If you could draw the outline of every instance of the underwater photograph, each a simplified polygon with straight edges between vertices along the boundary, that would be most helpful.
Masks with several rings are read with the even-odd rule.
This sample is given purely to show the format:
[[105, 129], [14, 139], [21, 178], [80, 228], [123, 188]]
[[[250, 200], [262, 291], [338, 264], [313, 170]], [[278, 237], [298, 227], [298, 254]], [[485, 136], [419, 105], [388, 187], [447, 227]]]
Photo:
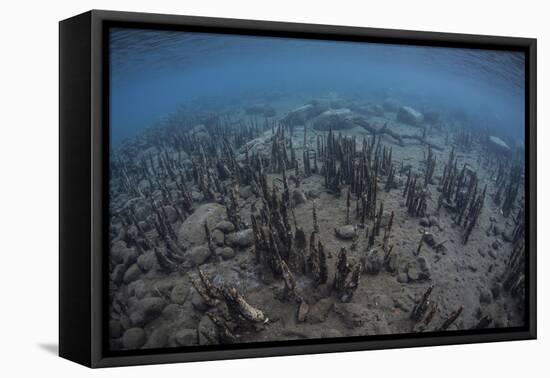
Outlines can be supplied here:
[[108, 344], [111, 352], [216, 345], [515, 328], [526, 325], [525, 152], [525, 52], [345, 41], [112, 27], [108, 37], [109, 84], [109, 169]]

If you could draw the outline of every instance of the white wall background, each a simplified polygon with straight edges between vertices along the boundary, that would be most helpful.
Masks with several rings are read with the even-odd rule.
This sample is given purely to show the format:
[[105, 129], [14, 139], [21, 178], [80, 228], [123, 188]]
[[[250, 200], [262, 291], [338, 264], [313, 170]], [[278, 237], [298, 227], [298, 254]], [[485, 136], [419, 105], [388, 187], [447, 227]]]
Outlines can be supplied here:
[[[84, 1], [5, 1], [0, 6], [2, 17], [0, 24], [0, 181], [0, 375], [6, 377], [49, 375], [61, 377], [101, 376], [110, 377], [120, 376], [145, 377], [157, 376], [202, 377], [287, 377], [294, 376], [341, 377], [346, 373], [354, 376], [451, 377], [485, 376], [496, 377], [542, 376], [548, 373], [549, 327], [543, 316], [548, 313], [549, 301], [543, 297], [549, 284], [550, 266], [545, 255], [550, 244], [545, 238], [550, 210], [548, 194], [550, 176], [546, 164], [550, 163], [548, 115], [544, 106], [548, 104], [550, 32], [545, 1], [490, 1], [466, 0], [447, 2], [438, 0], [320, 1], [279, 0], [275, 1], [217, 0], [182, 1], [144, 0]], [[538, 78], [539, 170], [538, 174], [539, 210], [539, 341], [347, 353], [111, 369], [93, 371], [56, 357], [57, 339], [58, 155], [58, 21], [93, 8], [195, 15], [436, 31], [538, 37]]]

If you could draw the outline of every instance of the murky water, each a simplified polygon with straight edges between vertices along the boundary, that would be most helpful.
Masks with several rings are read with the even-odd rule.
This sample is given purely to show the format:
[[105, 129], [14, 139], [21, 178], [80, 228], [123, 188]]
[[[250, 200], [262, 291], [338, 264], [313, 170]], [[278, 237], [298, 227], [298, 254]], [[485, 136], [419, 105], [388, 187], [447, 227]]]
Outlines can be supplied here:
[[203, 98], [216, 98], [220, 108], [240, 101], [257, 102], [269, 102], [270, 96], [298, 96], [317, 97], [330, 93], [379, 103], [390, 96], [425, 111], [459, 112], [467, 116], [473, 126], [494, 129], [496, 134], [511, 141], [522, 140], [524, 131], [524, 54], [516, 52], [480, 50], [295, 39], [131, 29], [113, 29], [111, 33], [111, 136], [115, 144], [160, 121], [179, 106]]

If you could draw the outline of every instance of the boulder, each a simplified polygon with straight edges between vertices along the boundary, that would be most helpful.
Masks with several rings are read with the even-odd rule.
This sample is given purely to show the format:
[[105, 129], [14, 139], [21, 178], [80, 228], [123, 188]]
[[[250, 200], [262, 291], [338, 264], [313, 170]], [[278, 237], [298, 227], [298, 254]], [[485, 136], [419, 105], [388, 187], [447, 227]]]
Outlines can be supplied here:
[[296, 126], [303, 125], [309, 120], [329, 109], [328, 104], [322, 102], [314, 101], [310, 103], [295, 109], [289, 112], [286, 116], [281, 119], [281, 123], [286, 126]]
[[306, 195], [299, 189], [294, 189], [291, 195], [292, 201], [294, 205], [298, 205], [306, 203], [307, 201]]
[[167, 220], [169, 223], [173, 223], [176, 222], [177, 218], [177, 214], [176, 210], [173, 206], [167, 205], [168, 206], [164, 206], [164, 213], [166, 214]]
[[171, 292], [170, 295], [170, 300], [174, 303], [179, 304], [181, 305], [185, 303], [189, 294], [189, 287], [187, 284], [183, 283], [179, 283], [173, 287]]
[[127, 284], [138, 279], [141, 276], [142, 272], [137, 264], [133, 264], [133, 265], [129, 267], [127, 271], [125, 273], [123, 278], [123, 282]]
[[167, 329], [165, 328], [159, 328], [152, 331], [145, 345], [144, 344], [144, 348], [163, 348], [167, 346], [168, 339], [169, 333]]
[[135, 262], [137, 258], [137, 253], [134, 248], [127, 248], [125, 241], [119, 240], [113, 244], [111, 248], [110, 253], [112, 260], [119, 264], [123, 264], [126, 266], [128, 266]]
[[154, 268], [156, 264], [157, 259], [156, 258], [154, 251], [148, 251], [139, 256], [137, 260], [137, 264], [140, 268], [142, 271], [146, 272]]
[[364, 267], [364, 271], [369, 274], [373, 274], [374, 275], [379, 273], [382, 268], [383, 264], [383, 255], [378, 249], [374, 249], [367, 252], [365, 256], [361, 259]]
[[230, 247], [224, 247], [222, 248], [217, 248], [216, 251], [216, 255], [221, 257], [223, 260], [227, 260], [232, 259], [235, 255], [235, 251]]
[[254, 234], [252, 229], [250, 228], [226, 235], [226, 244], [230, 245], [234, 247], [245, 248], [252, 246], [254, 243]]
[[352, 120], [353, 114], [350, 109], [344, 108], [339, 109], [331, 109], [324, 112], [317, 117], [313, 122], [313, 129], [320, 131], [339, 130], [352, 129], [355, 125]]
[[112, 272], [110, 276], [112, 282], [117, 285], [121, 284], [123, 281], [126, 270], [126, 266], [123, 264], [119, 264], [117, 265], [116, 265]]
[[185, 315], [183, 311], [183, 307], [177, 304], [173, 303], [168, 305], [163, 309], [162, 315], [164, 319], [171, 321], [177, 320]]
[[429, 264], [425, 258], [421, 256], [414, 261], [409, 263], [407, 268], [407, 272], [408, 280], [412, 282], [423, 281], [430, 279], [430, 268]]
[[350, 225], [344, 225], [346, 226], [341, 226], [337, 228], [335, 228], [335, 232], [336, 236], [340, 238], [340, 239], [349, 240], [353, 239], [356, 234], [356, 230], [354, 226]]
[[195, 345], [198, 343], [197, 330], [195, 329], [181, 329], [174, 334], [174, 340], [176, 345], [181, 346]]
[[207, 243], [204, 225], [205, 221], [210, 229], [213, 230], [218, 223], [223, 220], [225, 213], [225, 208], [221, 205], [214, 203], [209, 203], [201, 206], [194, 211], [181, 225], [177, 233], [177, 242], [179, 246], [186, 249]]
[[367, 107], [367, 114], [371, 116], [378, 117], [382, 117], [385, 115], [385, 111], [383, 106], [379, 104], [375, 104]]
[[205, 246], [197, 246], [186, 252], [185, 255], [193, 264], [197, 266], [202, 264], [206, 262], [211, 255], [209, 248]]
[[234, 231], [235, 230], [235, 226], [229, 221], [225, 220], [216, 224], [215, 228], [223, 232], [224, 233], [229, 233]]
[[141, 348], [145, 343], [146, 339], [144, 329], [136, 327], [135, 328], [131, 328], [127, 330], [124, 334], [122, 338], [122, 344], [125, 349], [133, 350]]
[[157, 297], [148, 297], [140, 300], [132, 307], [132, 312], [130, 316], [132, 323], [137, 324], [146, 324], [161, 315], [166, 303], [164, 299]]
[[147, 294], [147, 289], [144, 281], [140, 279], [135, 281], [134, 281], [129, 284], [127, 289], [130, 296], [133, 296], [138, 299], [143, 299]]
[[422, 114], [416, 110], [407, 106], [403, 106], [398, 109], [397, 115], [397, 121], [406, 124], [413, 126], [419, 126], [422, 124], [423, 118]]
[[221, 230], [217, 229], [216, 229], [212, 231], [211, 236], [212, 241], [215, 245], [220, 246], [224, 244], [224, 238], [225, 238], [224, 234]]

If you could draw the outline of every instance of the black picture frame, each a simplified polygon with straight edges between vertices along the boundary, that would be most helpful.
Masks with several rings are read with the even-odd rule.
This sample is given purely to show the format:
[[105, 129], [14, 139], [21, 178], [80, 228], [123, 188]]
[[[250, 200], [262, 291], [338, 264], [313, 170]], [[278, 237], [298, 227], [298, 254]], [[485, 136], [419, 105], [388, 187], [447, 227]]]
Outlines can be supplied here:
[[[488, 342], [536, 339], [536, 305], [536, 39], [335, 26], [122, 12], [93, 10], [60, 22], [59, 87], [60, 205], [59, 248], [59, 356], [90, 367], [101, 367], [289, 355]], [[392, 43], [419, 45], [524, 51], [526, 59], [525, 92], [526, 158], [526, 241], [528, 276], [526, 301], [526, 325], [520, 328], [498, 329], [405, 335], [395, 335], [261, 343], [179, 349], [149, 350], [108, 353], [105, 334], [107, 323], [104, 312], [108, 271], [104, 254], [108, 245], [105, 229], [107, 223], [108, 179], [108, 55], [106, 47], [106, 31], [113, 25], [175, 30], [187, 30], [249, 35]]]

